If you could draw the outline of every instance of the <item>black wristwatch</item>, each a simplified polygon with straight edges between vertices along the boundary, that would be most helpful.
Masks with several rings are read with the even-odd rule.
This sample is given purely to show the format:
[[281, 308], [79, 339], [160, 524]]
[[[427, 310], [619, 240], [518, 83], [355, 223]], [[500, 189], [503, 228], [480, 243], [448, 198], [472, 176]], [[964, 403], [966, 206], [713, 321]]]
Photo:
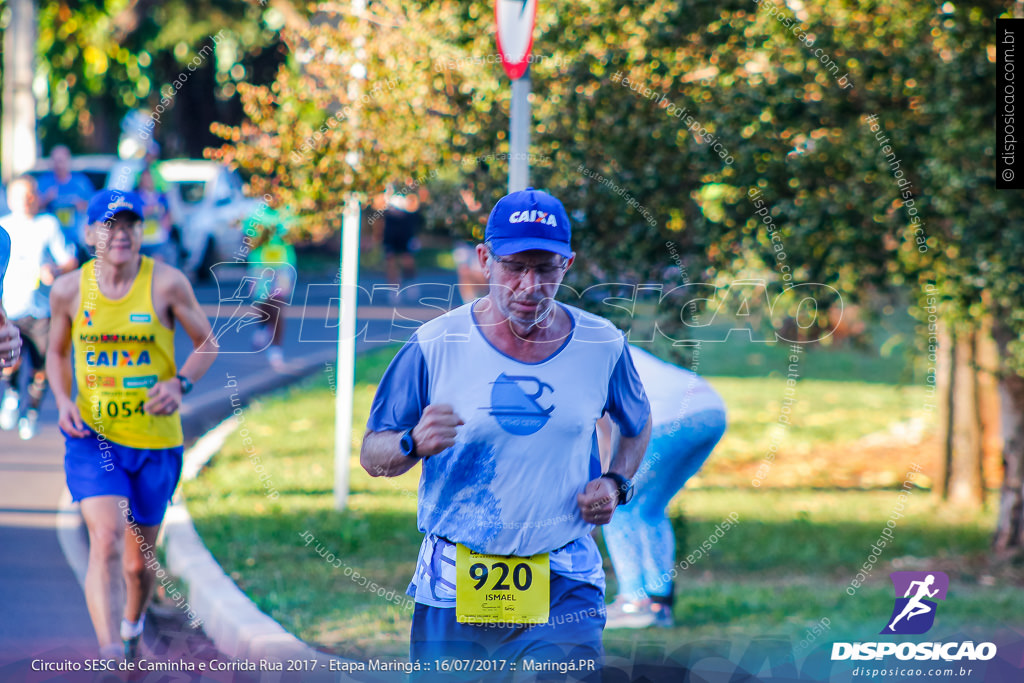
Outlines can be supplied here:
[[181, 391], [182, 395], [188, 394], [193, 388], [193, 383], [188, 379], [182, 375], [179, 374], [175, 376], [180, 381]]
[[400, 439], [400, 449], [402, 454], [407, 457], [413, 458], [417, 458], [416, 451], [416, 445], [412, 435], [412, 428], [403, 433]]
[[603, 474], [601, 478], [608, 478], [614, 481], [616, 484], [618, 495], [618, 505], [624, 505], [632, 499], [634, 493], [634, 489], [632, 481], [627, 479], [619, 473], [609, 471]]

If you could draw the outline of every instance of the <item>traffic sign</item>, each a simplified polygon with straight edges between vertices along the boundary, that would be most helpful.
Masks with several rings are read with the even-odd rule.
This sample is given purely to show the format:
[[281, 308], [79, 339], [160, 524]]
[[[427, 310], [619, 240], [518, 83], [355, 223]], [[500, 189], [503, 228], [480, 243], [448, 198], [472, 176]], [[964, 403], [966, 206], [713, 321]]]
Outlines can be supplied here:
[[513, 81], [522, 77], [528, 68], [536, 15], [536, 0], [495, 0], [495, 15], [497, 26], [497, 45], [504, 70]]

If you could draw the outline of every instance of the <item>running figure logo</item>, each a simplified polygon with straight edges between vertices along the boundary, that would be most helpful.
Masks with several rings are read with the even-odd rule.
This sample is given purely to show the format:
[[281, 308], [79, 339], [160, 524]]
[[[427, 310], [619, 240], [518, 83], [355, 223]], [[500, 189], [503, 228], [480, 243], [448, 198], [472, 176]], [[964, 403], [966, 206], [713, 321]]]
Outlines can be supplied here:
[[[532, 376], [509, 376], [502, 373], [492, 384], [490, 414], [506, 432], [516, 435], [530, 435], [536, 433], [547, 423], [554, 406], [544, 408], [536, 401], [543, 395], [545, 390], [554, 392], [551, 386]], [[534, 393], [527, 393], [523, 386], [524, 382], [528, 388], [535, 389]]]
[[879, 633], [884, 634], [919, 635], [926, 632], [933, 626], [937, 603], [930, 599], [945, 600], [949, 579], [945, 573], [937, 571], [922, 572], [918, 571], [905, 571], [890, 573], [897, 598], [888, 625]]

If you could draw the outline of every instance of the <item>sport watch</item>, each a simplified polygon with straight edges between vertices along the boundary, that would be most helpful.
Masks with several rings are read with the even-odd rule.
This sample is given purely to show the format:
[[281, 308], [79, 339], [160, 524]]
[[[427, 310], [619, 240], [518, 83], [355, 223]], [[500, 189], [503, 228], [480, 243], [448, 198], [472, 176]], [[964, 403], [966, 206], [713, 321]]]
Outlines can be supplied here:
[[619, 473], [609, 471], [603, 474], [601, 478], [609, 478], [615, 482], [618, 494], [618, 505], [625, 505], [632, 499], [634, 492], [634, 487], [632, 481], [627, 479]]
[[412, 428], [403, 433], [399, 442], [401, 453], [405, 456], [411, 458], [417, 458], [416, 451], [416, 445], [412, 435]]
[[181, 391], [182, 395], [188, 394], [193, 388], [193, 383], [188, 379], [182, 375], [179, 374], [175, 376], [180, 381]]

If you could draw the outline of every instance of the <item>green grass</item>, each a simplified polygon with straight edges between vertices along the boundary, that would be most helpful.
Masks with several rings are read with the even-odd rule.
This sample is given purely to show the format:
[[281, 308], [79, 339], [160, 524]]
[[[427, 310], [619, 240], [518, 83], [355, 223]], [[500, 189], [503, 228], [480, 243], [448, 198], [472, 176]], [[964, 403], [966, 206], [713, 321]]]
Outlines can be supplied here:
[[[783, 383], [776, 378], [711, 378], [730, 406], [730, 430], [702, 473], [669, 507], [677, 537], [677, 559], [685, 559], [733, 512], [740, 521], [705, 555], [679, 574], [676, 615], [681, 627], [660, 633], [609, 631], [605, 638], [611, 653], [628, 654], [636, 642], [681, 642], [701, 637], [745, 637], [775, 633], [796, 640], [824, 616], [832, 621], [831, 633], [867, 638], [879, 630], [893, 600], [887, 574], [897, 568], [941, 569], [950, 574], [952, 590], [941, 614], [945, 623], [969, 630], [998, 620], [1021, 623], [1024, 595], [1012, 585], [1015, 569], [993, 570], [984, 560], [995, 511], [970, 513], [943, 508], [924, 490], [915, 490], [875, 571], [853, 598], [844, 592], [892, 513], [906, 466], [874, 461], [874, 470], [892, 469], [891, 477], [870, 490], [810, 489], [846, 465], [852, 440], [920, 413], [921, 388], [809, 379], [799, 382], [795, 424], [782, 440], [776, 464], [760, 490], [750, 487], [749, 466], [762, 458], [778, 408]], [[412, 610], [370, 593], [345, 572], [347, 567], [401, 597], [411, 576], [420, 539], [415, 520], [418, 468], [396, 479], [371, 479], [353, 458], [348, 509], [340, 514], [333, 510], [333, 369], [248, 408], [244, 423], [280, 497], [271, 501], [237, 432], [198, 479], [183, 485], [199, 533], [222, 566], [262, 609], [302, 639], [350, 656], [404, 657]], [[385, 349], [358, 359], [353, 445], [357, 450], [377, 380], [395, 349]], [[805, 475], [791, 474], [815, 452], [825, 461]], [[801, 488], [782, 488], [792, 475]], [[316, 553], [335, 555], [335, 566]], [[610, 593], [616, 584], [609, 570]]]

